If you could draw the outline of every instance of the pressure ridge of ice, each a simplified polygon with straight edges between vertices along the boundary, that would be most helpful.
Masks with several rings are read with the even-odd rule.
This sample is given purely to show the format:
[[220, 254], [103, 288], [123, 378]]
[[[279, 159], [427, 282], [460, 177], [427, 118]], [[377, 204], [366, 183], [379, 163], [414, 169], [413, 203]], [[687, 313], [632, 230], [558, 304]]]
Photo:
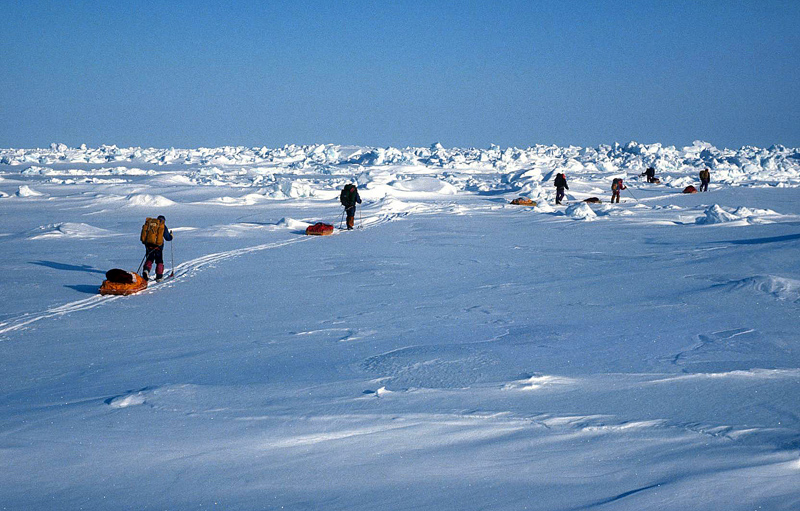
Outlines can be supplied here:
[[[628, 172], [641, 172], [649, 166], [654, 166], [663, 184], [673, 188], [682, 188], [693, 183], [696, 172], [707, 167], [712, 171], [712, 182], [739, 185], [800, 186], [800, 149], [772, 146], [768, 148], [745, 146], [738, 149], [717, 148], [710, 144], [697, 141], [693, 145], [681, 148], [633, 142], [582, 148], [538, 145], [526, 148], [445, 148], [436, 143], [430, 147], [379, 148], [333, 145], [289, 145], [279, 148], [228, 147], [184, 149], [128, 148], [106, 145], [96, 148], [70, 148], [63, 144], [54, 144], [44, 149], [0, 149], [0, 163], [22, 166], [21, 173], [48, 176], [118, 176], [143, 174], [142, 166], [180, 165], [195, 168], [188, 176], [197, 184], [233, 184], [270, 187], [266, 194], [274, 198], [311, 196], [313, 190], [295, 181], [281, 181], [274, 175], [284, 173], [318, 175], [350, 174], [355, 167], [376, 178], [375, 171], [390, 165], [398, 172], [412, 174], [417, 172], [430, 173], [430, 169], [452, 170], [462, 173], [498, 173], [522, 186], [526, 183], [552, 179], [554, 170], [565, 171], [570, 178], [576, 175], [618, 177]], [[458, 190], [487, 184], [443, 176], [443, 183], [405, 180], [400, 189], [407, 191], [441, 191], [448, 183]], [[106, 165], [94, 170], [61, 168], [70, 164], [83, 165], [88, 164]], [[230, 170], [230, 166], [240, 167], [234, 174]]]

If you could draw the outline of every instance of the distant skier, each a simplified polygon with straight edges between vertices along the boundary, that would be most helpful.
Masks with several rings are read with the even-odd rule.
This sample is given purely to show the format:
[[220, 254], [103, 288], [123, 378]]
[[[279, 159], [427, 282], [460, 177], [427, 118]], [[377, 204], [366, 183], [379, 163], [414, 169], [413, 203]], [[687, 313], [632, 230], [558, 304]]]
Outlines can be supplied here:
[[640, 176], [646, 176], [646, 179], [647, 183], [652, 183], [656, 182], [655, 173], [655, 169], [651, 166], [646, 169], [644, 173], [640, 174]]
[[710, 173], [708, 168], [706, 168], [699, 172], [699, 176], [701, 183], [699, 191], [703, 192], [708, 190], [708, 185], [710, 181]]
[[558, 173], [554, 181], [554, 185], [556, 188], [556, 204], [560, 205], [565, 195], [565, 189], [568, 190], [569, 189], [566, 178], [564, 173]]
[[345, 209], [347, 226], [347, 230], [352, 230], [354, 226], [356, 208], [356, 204], [361, 204], [362, 201], [359, 195], [355, 184], [346, 184], [340, 194], [340, 201]]
[[614, 178], [612, 182], [611, 191], [612, 189], [612, 194], [611, 203], [614, 203], [616, 198], [616, 203], [619, 203], [621, 190], [625, 190], [627, 187], [623, 183], [623, 178]]
[[164, 215], [159, 215], [157, 219], [147, 218], [142, 228], [141, 237], [141, 242], [145, 245], [146, 253], [142, 276], [145, 280], [149, 280], [149, 273], [152, 267], [154, 261], [156, 264], [156, 281], [162, 280], [164, 271], [163, 256], [163, 247], [164, 241], [172, 241], [173, 238], [172, 233], [166, 226]]

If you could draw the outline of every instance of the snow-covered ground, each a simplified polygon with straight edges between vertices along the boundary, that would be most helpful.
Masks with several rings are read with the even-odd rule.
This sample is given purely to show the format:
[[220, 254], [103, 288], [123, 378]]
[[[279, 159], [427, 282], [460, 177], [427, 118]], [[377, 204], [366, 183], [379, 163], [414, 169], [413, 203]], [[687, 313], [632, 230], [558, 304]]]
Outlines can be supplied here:
[[[5, 509], [342, 509], [535, 509], [548, 510], [615, 509], [800, 509], [800, 150], [781, 147], [721, 149], [699, 142], [685, 149], [633, 143], [592, 148], [538, 146], [526, 149], [365, 148], [328, 145], [269, 148], [152, 149], [98, 148], [0, 149], [0, 251], [3, 261], [0, 321], [0, 508]], [[176, 238], [164, 253], [176, 276], [133, 297], [106, 297], [95, 294], [108, 268], [136, 269], [145, 251], [137, 239], [144, 217], [164, 214]], [[304, 226], [317, 221], [342, 222], [337, 193], [346, 182], [357, 182], [364, 202], [354, 230], [329, 237], [303, 236]], [[709, 193], [681, 194], [705, 166], [712, 170]], [[554, 206], [553, 177], [564, 171], [570, 185], [565, 206]], [[621, 205], [608, 204], [613, 177], [627, 177]], [[647, 184], [639, 174], [652, 164], [662, 184]], [[512, 206], [508, 200], [521, 196], [537, 201], [537, 207]]]

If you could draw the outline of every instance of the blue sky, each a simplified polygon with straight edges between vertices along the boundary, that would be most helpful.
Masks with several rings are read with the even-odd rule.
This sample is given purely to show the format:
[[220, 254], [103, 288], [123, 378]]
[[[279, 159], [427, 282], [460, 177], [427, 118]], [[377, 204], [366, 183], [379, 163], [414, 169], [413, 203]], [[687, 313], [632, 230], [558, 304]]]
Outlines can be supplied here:
[[0, 1], [4, 19], [0, 40], [0, 147], [37, 147], [60, 141], [69, 144], [174, 147], [332, 143], [379, 146], [426, 146], [438, 141], [447, 147], [528, 146], [540, 143], [585, 146], [628, 141], [684, 146], [699, 138], [721, 147], [781, 144], [800, 148], [800, 1], [479, 1], [412, 1], [172, 2]]

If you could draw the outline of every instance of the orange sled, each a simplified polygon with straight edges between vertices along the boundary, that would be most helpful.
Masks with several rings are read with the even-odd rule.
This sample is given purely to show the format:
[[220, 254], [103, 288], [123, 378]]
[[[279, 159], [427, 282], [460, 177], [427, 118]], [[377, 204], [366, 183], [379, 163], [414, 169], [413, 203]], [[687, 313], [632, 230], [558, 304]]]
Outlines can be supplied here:
[[112, 269], [106, 272], [106, 277], [99, 290], [100, 295], [128, 295], [136, 293], [147, 288], [147, 281], [138, 274], [120, 269]]
[[333, 225], [320, 222], [315, 224], [308, 227], [305, 232], [306, 235], [329, 235], [333, 234], [334, 229]]
[[510, 204], [516, 205], [531, 206], [537, 206], [537, 202], [534, 201], [530, 199], [522, 197], [520, 197], [510, 201]]

